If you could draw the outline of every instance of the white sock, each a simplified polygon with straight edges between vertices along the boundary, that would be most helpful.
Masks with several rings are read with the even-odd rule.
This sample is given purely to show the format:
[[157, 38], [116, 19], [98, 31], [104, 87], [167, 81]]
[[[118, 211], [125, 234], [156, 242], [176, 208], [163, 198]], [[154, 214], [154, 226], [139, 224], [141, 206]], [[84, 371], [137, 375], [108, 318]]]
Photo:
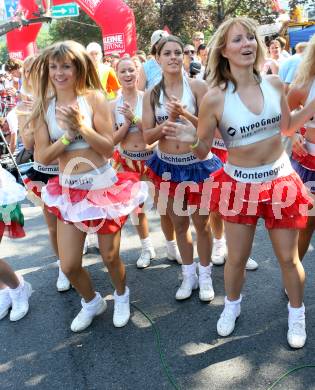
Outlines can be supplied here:
[[291, 303], [288, 303], [289, 319], [289, 321], [300, 320], [306, 319], [305, 318], [305, 307], [303, 303], [302, 306], [298, 308], [292, 308], [290, 304]]
[[186, 265], [183, 264], [182, 267], [182, 271], [183, 275], [195, 275], [196, 273], [196, 264], [194, 261], [192, 264]]
[[242, 300], [242, 296], [241, 294], [239, 299], [234, 301], [230, 301], [227, 297], [226, 295], [225, 297], [225, 304], [228, 305], [235, 305], [235, 306], [240, 304]]
[[95, 296], [91, 301], [87, 302], [82, 298], [82, 305], [85, 309], [93, 311], [96, 305], [99, 303], [100, 299], [102, 299], [101, 295], [100, 295], [98, 291], [97, 293], [96, 291]]
[[142, 248], [143, 250], [150, 249], [153, 247], [152, 242], [150, 236], [148, 236], [148, 237], [144, 239], [140, 239]]
[[167, 249], [171, 251], [177, 248], [177, 244], [176, 240], [172, 240], [170, 241], [166, 240], [166, 243]]
[[211, 272], [212, 266], [211, 264], [207, 266], [202, 266], [199, 262], [198, 266], [199, 272], [199, 279], [201, 279], [205, 277], [211, 277]]
[[17, 286], [15, 289], [13, 289], [9, 288], [9, 289], [11, 292], [11, 293], [15, 294], [13, 293], [18, 293], [24, 286], [24, 280], [22, 276], [18, 276], [19, 282], [18, 288]]
[[119, 301], [121, 302], [125, 302], [129, 300], [130, 291], [128, 287], [126, 285], [125, 290], [125, 291], [123, 295], [118, 295], [116, 290], [115, 289], [114, 296], [115, 300], [119, 302]]

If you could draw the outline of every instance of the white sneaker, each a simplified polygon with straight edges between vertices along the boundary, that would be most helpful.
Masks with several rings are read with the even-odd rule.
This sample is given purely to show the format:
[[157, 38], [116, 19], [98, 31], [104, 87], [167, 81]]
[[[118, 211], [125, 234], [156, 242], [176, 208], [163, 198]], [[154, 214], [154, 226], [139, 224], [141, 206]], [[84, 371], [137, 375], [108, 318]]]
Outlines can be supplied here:
[[91, 325], [92, 322], [95, 317], [102, 314], [106, 310], [107, 306], [106, 300], [101, 297], [99, 293], [95, 293], [98, 295], [99, 299], [94, 305], [87, 303], [82, 298], [81, 301], [82, 309], [74, 319], [71, 324], [71, 330], [74, 332], [80, 332], [84, 330]]
[[200, 300], [204, 302], [208, 302], [213, 300], [215, 295], [212, 282], [211, 276], [209, 276], [206, 278], [200, 278], [200, 275], [199, 278], [199, 296]]
[[178, 264], [182, 265], [182, 259], [180, 253], [178, 249], [178, 248], [177, 244], [176, 246], [169, 248], [167, 248], [167, 256], [168, 260], [173, 261], [177, 261]]
[[249, 257], [246, 264], [246, 270], [251, 271], [253, 271], [257, 269], [258, 267], [258, 263], [250, 257]]
[[57, 261], [59, 271], [58, 276], [58, 278], [56, 284], [57, 290], [60, 292], [68, 291], [71, 287], [70, 281], [62, 271], [60, 265], [60, 260]]
[[296, 316], [290, 315], [290, 302], [288, 305], [289, 310], [288, 325], [288, 332], [287, 336], [288, 342], [291, 348], [303, 348], [306, 341], [305, 320], [305, 309], [303, 304], [303, 307], [297, 312], [299, 312], [298, 317]]
[[0, 290], [0, 320], [6, 317], [12, 305], [12, 302], [10, 296], [8, 287], [4, 289]]
[[93, 247], [99, 249], [99, 246], [98, 237], [96, 233], [88, 233], [86, 237], [86, 240], [88, 244], [88, 247], [92, 248]]
[[114, 306], [113, 323], [115, 327], [121, 327], [125, 326], [128, 322], [130, 317], [130, 309], [129, 294], [129, 290], [127, 286], [126, 289], [124, 296], [118, 296], [115, 290], [114, 295]]
[[197, 274], [189, 275], [185, 275], [184, 273], [182, 283], [178, 290], [177, 289], [176, 296], [175, 295], [176, 300], [184, 300], [190, 297], [192, 293], [192, 290], [194, 290], [198, 288], [198, 278]]
[[153, 248], [143, 249], [142, 250], [140, 256], [138, 259], [136, 264], [138, 269], [139, 268], [142, 269], [147, 267], [150, 265], [150, 261], [157, 256], [156, 255], [154, 248], [152, 247]]
[[225, 304], [225, 307], [217, 323], [217, 333], [221, 336], [225, 337], [231, 334], [233, 331], [235, 327], [235, 323], [240, 314], [240, 304]]
[[18, 287], [18, 292], [17, 289], [9, 289], [10, 296], [12, 301], [12, 308], [10, 314], [10, 321], [17, 321], [21, 319], [28, 313], [29, 309], [29, 299], [32, 293], [32, 288], [31, 284], [25, 281], [23, 281], [23, 286], [19, 288]]
[[294, 321], [289, 321], [289, 325], [287, 335], [287, 339], [289, 344], [291, 348], [301, 348], [305, 345], [307, 334], [306, 336], [305, 323], [305, 319], [298, 319]]
[[213, 245], [211, 257], [212, 263], [215, 265], [223, 265], [225, 262], [227, 254], [227, 250], [226, 241], [223, 239], [213, 239]]

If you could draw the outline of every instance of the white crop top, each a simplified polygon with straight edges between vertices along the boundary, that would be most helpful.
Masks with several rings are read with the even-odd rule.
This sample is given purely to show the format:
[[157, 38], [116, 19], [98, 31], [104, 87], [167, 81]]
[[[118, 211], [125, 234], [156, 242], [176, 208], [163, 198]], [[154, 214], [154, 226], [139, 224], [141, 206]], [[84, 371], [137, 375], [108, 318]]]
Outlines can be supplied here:
[[[305, 102], [305, 106], [309, 103], [315, 98], [315, 79], [314, 79], [311, 86], [308, 96]], [[314, 114], [310, 119], [309, 121], [305, 123], [305, 127], [315, 128], [315, 111]]]
[[[180, 101], [183, 106], [187, 106], [184, 108], [192, 114], [192, 115], [196, 115], [197, 111], [197, 104], [195, 96], [193, 94], [188, 81], [184, 75], [183, 77], [183, 92], [182, 97]], [[166, 99], [162, 90], [160, 90], [159, 105], [155, 105], [155, 117], [157, 124], [161, 124], [168, 119], [168, 113], [165, 106]]]
[[[124, 99], [122, 94], [117, 100], [115, 107], [114, 115], [115, 117], [115, 129], [118, 130], [118, 128], [124, 124], [125, 120], [125, 119], [124, 115], [119, 112], [117, 108], [124, 105]], [[143, 94], [139, 93], [138, 93], [136, 106], [135, 107], [134, 113], [135, 117], [140, 118], [142, 118], [142, 110], [143, 98]], [[129, 127], [128, 131], [129, 133], [133, 133], [139, 131], [139, 129], [137, 125], [131, 124]]]
[[[64, 134], [64, 130], [60, 128], [56, 120], [56, 100], [54, 97], [50, 102], [46, 114], [46, 119], [50, 136], [51, 141], [55, 142]], [[93, 113], [91, 107], [83, 96], [78, 96], [77, 101], [80, 112], [84, 117], [83, 122], [89, 127], [93, 127], [92, 118]], [[79, 133], [78, 133], [74, 140], [65, 149], [66, 151], [84, 149], [90, 148], [90, 146]]]
[[237, 92], [233, 92], [234, 86], [230, 81], [225, 94], [224, 107], [222, 117], [218, 127], [219, 127], [222, 137], [227, 148], [239, 147], [252, 144], [272, 137], [280, 133], [281, 109], [281, 95], [266, 79], [262, 79], [260, 86], [263, 95], [264, 103], [262, 112], [257, 115], [250, 111], [242, 101]]

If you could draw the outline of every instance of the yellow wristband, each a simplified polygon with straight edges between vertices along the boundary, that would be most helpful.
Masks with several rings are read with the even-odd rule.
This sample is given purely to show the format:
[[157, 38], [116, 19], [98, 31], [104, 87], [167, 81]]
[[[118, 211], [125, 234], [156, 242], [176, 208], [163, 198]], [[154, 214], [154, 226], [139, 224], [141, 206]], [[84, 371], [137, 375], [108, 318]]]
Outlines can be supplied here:
[[194, 144], [190, 145], [190, 148], [193, 149], [197, 148], [199, 144], [200, 140], [198, 137], [197, 140]]
[[134, 116], [131, 122], [132, 125], [136, 125], [137, 123], [140, 119], [139, 117], [135, 116]]
[[64, 133], [60, 139], [63, 145], [67, 146], [70, 145], [71, 141], [66, 138], [65, 134]]

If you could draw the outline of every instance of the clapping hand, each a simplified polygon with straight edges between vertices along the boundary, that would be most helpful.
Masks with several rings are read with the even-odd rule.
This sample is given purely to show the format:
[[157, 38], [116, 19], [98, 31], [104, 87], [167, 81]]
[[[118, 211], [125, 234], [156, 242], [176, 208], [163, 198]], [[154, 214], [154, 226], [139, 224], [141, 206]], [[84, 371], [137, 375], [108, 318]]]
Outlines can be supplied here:
[[170, 121], [176, 121], [176, 118], [177, 120], [179, 116], [184, 116], [186, 106], [183, 106], [178, 98], [172, 95], [170, 101], [166, 103], [166, 109], [168, 113]]
[[129, 103], [125, 102], [122, 106], [117, 107], [118, 112], [119, 112], [124, 116], [127, 121], [131, 123], [133, 121], [134, 115], [134, 114]]
[[167, 121], [164, 125], [162, 131], [166, 139], [183, 142], [187, 143], [192, 144], [196, 142], [196, 129], [192, 123], [188, 120], [182, 116], [180, 117], [181, 122], [173, 122]]
[[80, 112], [77, 106], [71, 105], [73, 106], [56, 107], [56, 116], [57, 120], [63, 124], [62, 127], [68, 134], [69, 139], [74, 139], [76, 135], [80, 130], [83, 125], [83, 121], [84, 117], [83, 116]]

